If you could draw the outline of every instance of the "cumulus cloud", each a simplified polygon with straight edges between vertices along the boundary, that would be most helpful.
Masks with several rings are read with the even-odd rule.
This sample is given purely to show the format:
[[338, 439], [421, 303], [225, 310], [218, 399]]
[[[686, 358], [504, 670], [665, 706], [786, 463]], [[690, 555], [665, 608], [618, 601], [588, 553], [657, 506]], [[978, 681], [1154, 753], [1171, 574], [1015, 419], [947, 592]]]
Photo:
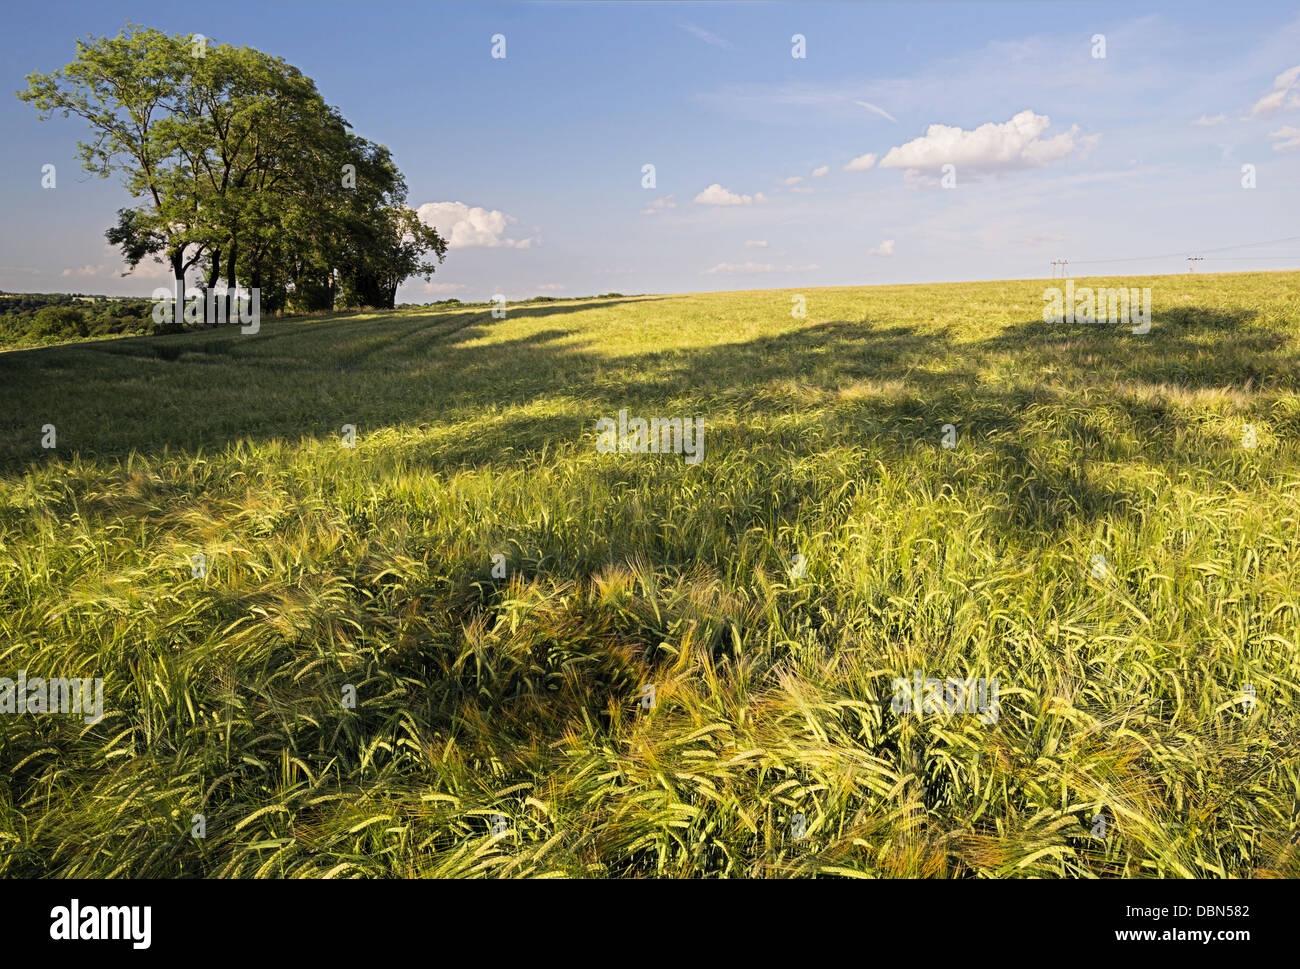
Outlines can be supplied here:
[[422, 204], [416, 211], [425, 224], [435, 227], [448, 242], [448, 249], [483, 247], [529, 248], [534, 240], [530, 238], [520, 239], [509, 238], [504, 235], [510, 225], [516, 224], [518, 220], [500, 211], [468, 206], [463, 202], [431, 202]]
[[545, 284], [542, 284], [536, 287], [539, 291], [550, 292], [557, 292], [562, 291], [566, 288], [563, 284], [555, 283], [549, 283]]
[[1208, 127], [1228, 122], [1228, 118], [1226, 114], [1221, 113], [1212, 117], [1204, 115], [1193, 122], [1194, 125]]
[[460, 292], [464, 291], [467, 287], [463, 284], [451, 283], [440, 283], [428, 282], [423, 284], [424, 291], [431, 294], [436, 294]]
[[677, 205], [673, 200], [675, 196], [671, 194], [664, 197], [652, 200], [645, 209], [641, 210], [643, 215], [654, 215], [671, 209], [675, 209]]
[[1283, 139], [1272, 146], [1275, 151], [1287, 152], [1300, 150], [1300, 128], [1288, 125], [1269, 133], [1268, 138], [1273, 139]]
[[822, 177], [829, 173], [829, 166], [822, 166], [815, 169], [811, 173], [813, 177]]
[[98, 265], [86, 265], [76, 268], [66, 268], [62, 270], [61, 277], [70, 277], [74, 276], [83, 277], [93, 277], [98, 276], [107, 272], [107, 266], [102, 264]]
[[869, 255], [884, 256], [894, 256], [895, 240], [889, 239], [881, 242], [878, 246], [874, 247], [869, 250]]
[[745, 241], [745, 246], [749, 248], [767, 248], [768, 245], [767, 241], [753, 240]]
[[804, 176], [792, 176], [783, 180], [783, 184], [790, 186], [796, 185], [804, 181]]
[[716, 182], [698, 194], [694, 199], [694, 203], [716, 206], [732, 206], [749, 205], [765, 200], [760, 192], [753, 196], [733, 193]]
[[1249, 117], [1269, 117], [1283, 110], [1300, 106], [1300, 84], [1300, 64], [1281, 73], [1275, 78], [1272, 90], [1257, 101], [1250, 110]]
[[881, 168], [900, 168], [915, 174], [924, 169], [938, 169], [944, 164], [952, 164], [965, 174], [984, 174], [1038, 167], [1063, 159], [1079, 148], [1086, 150], [1097, 144], [1098, 136], [1080, 138], [1077, 124], [1052, 138], [1041, 137], [1050, 125], [1050, 117], [1026, 109], [1004, 123], [989, 122], [969, 131], [959, 127], [936, 124], [930, 125], [925, 135], [890, 150], [879, 163]]
[[871, 169], [876, 163], [878, 159], [878, 155], [874, 153], [867, 153], [852, 159], [844, 168], [845, 171], [866, 171]]
[[702, 271], [704, 275], [724, 274], [728, 275], [766, 273], [774, 271], [776, 267], [770, 264], [762, 264], [749, 261], [742, 264], [736, 264], [723, 262], [709, 269]]
[[120, 267], [119, 275], [132, 277], [137, 279], [170, 280], [173, 272], [170, 265], [159, 260], [147, 259], [137, 264], [135, 268], [131, 269], [124, 264]]
[[[110, 265], [117, 264], [117, 270], [111, 270], [102, 265], [98, 268], [105, 271], [105, 277], [127, 277], [143, 280], [170, 280], [173, 273], [169, 264], [156, 257], [146, 257], [132, 269], [124, 263], [119, 248], [107, 242], [102, 248], [105, 257], [110, 260]], [[65, 271], [62, 275], [71, 275], [70, 271]]]

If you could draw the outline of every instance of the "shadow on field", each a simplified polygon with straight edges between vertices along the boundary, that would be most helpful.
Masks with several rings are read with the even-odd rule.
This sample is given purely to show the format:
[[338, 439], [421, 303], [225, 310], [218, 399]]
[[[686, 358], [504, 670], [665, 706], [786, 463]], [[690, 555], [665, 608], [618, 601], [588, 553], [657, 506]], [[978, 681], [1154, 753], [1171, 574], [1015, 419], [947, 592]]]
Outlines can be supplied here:
[[[1282, 334], [1255, 326], [1253, 312], [1183, 307], [1155, 314], [1149, 335], [1133, 335], [1127, 328], [1023, 323], [984, 341], [959, 343], [947, 332], [840, 320], [738, 343], [611, 357], [570, 339], [579, 331], [550, 326], [504, 342], [484, 343], [495, 323], [488, 310], [406, 315], [369, 322], [357, 319], [273, 323], [253, 338], [228, 329], [15, 352], [0, 357], [5, 379], [0, 392], [0, 464], [9, 471], [72, 454], [100, 457], [219, 449], [232, 442], [336, 436], [343, 424], [355, 424], [359, 435], [394, 426], [424, 425], [435, 431], [400, 456], [406, 466], [437, 471], [512, 461], [544, 447], [592, 438], [595, 420], [626, 409], [634, 416], [699, 416], [715, 427], [796, 417], [800, 434], [814, 430], [818, 450], [830, 444], [870, 446], [896, 457], [938, 448], [942, 425], [952, 422], [981, 459], [979, 474], [1003, 482], [1015, 524], [1055, 529], [1071, 519], [1100, 517], [1126, 505], [1133, 499], [1087, 471], [1086, 461], [1109, 458], [1114, 420], [1170, 458], [1160, 442], [1179, 430], [1167, 408], [1110, 401], [1105, 415], [1049, 389], [991, 379], [994, 368], [1029, 376], [1049, 368], [1067, 380], [1101, 377], [1196, 388], [1295, 384], [1294, 365]], [[509, 318], [550, 321], [581, 310], [657, 301], [641, 298], [510, 307]], [[41, 427], [50, 422], [58, 427], [58, 451], [40, 450]], [[711, 431], [709, 453], [726, 452], [729, 431]], [[554, 416], [513, 410], [548, 403]], [[813, 447], [806, 435], [790, 443], [795, 453]], [[1043, 438], [1043, 412], [1051, 412], [1052, 436]], [[968, 472], [954, 464], [954, 486]], [[752, 446], [733, 437], [732, 450]]]
[[[76, 454], [98, 458], [218, 448], [236, 440], [259, 441], [339, 434], [342, 423], [353, 423], [360, 433], [395, 424], [439, 422], [452, 407], [505, 405], [542, 396], [568, 375], [554, 371], [568, 356], [556, 343], [574, 332], [553, 327], [509, 341], [470, 347], [501, 324], [486, 309], [458, 312], [416, 312], [370, 320], [351, 315], [339, 318], [269, 321], [258, 334], [243, 335], [236, 326], [159, 336], [132, 337], [0, 353], [0, 468], [12, 470], [34, 461], [58, 460]], [[509, 307], [509, 319], [561, 319], [567, 314], [631, 303], [653, 303], [663, 296]], [[47, 423], [57, 429], [57, 450], [43, 450], [41, 440]], [[515, 386], [521, 379], [530, 386], [526, 393]]]
[[1294, 359], [1285, 334], [1256, 325], [1257, 312], [1247, 309], [1228, 311], [1188, 305], [1152, 314], [1150, 334], [1132, 334], [1130, 327], [1105, 324], [1049, 324], [1036, 320], [1013, 327], [977, 345], [982, 350], [1018, 353], [1030, 362], [1041, 363], [1050, 358], [1056, 365], [1067, 364], [1082, 373], [1096, 371], [1125, 379], [1158, 384], [1175, 384], [1186, 389], [1218, 388], [1259, 389], [1266, 384], [1296, 386]]
[[[148, 360], [176, 361], [189, 353], [257, 358], [268, 344], [295, 344], [307, 337], [311, 341], [293, 349], [324, 347], [328, 351], [342, 337], [350, 343], [367, 334], [366, 328], [372, 324], [376, 330], [397, 330], [400, 335], [429, 328], [431, 321], [454, 321], [454, 325], [442, 329], [443, 335], [473, 327], [489, 328], [500, 322], [492, 318], [490, 307], [456, 310], [445, 308], [413, 310], [394, 317], [391, 311], [354, 311], [322, 317], [311, 315], [269, 320], [258, 334], [243, 335], [236, 326], [207, 327], [175, 334], [133, 335], [43, 347], [19, 348], [0, 352], [0, 374], [34, 363], [54, 369], [85, 363], [77, 352], [102, 353]], [[570, 305], [526, 304], [508, 307], [508, 318], [551, 317], [630, 303], [650, 303], [670, 297], [648, 296], [617, 299], [596, 299]]]

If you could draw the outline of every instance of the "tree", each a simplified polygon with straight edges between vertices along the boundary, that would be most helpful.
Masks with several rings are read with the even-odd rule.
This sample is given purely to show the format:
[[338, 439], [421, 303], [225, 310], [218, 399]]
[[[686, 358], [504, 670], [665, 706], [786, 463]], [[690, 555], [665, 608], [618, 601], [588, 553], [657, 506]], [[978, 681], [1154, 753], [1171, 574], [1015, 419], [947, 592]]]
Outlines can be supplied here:
[[121, 210], [105, 238], [120, 248], [129, 268], [149, 257], [164, 258], [172, 268], [176, 306], [183, 306], [186, 271], [200, 269], [210, 290], [222, 277], [232, 293], [242, 280], [267, 294], [267, 308], [328, 309], [341, 302], [392, 306], [397, 285], [410, 274], [429, 275], [445, 255], [446, 243], [404, 206], [406, 186], [387, 149], [353, 134], [339, 112], [324, 101], [312, 81], [281, 59], [250, 48], [190, 40], [128, 23], [119, 36], [77, 41], [77, 57], [58, 72], [28, 75], [28, 89], [17, 94], [48, 117], [57, 111], [84, 118], [95, 138], [79, 145], [84, 168], [103, 177], [119, 172], [137, 204]]
[[[415, 210], [403, 205], [395, 205], [383, 209], [373, 218], [364, 223], [350, 241], [354, 249], [345, 263], [350, 267], [350, 274], [343, 280], [348, 302], [358, 305], [388, 308], [394, 307], [396, 291], [401, 282], [413, 275], [428, 279], [445, 256], [447, 244], [432, 227], [422, 222]], [[436, 257], [437, 263], [430, 261], [429, 256]]]
[[95, 139], [78, 143], [80, 161], [87, 171], [105, 178], [119, 171], [129, 193], [144, 203], [121, 216], [108, 238], [117, 240], [128, 259], [162, 252], [172, 268], [177, 306], [184, 302], [184, 273], [201, 258], [205, 247], [196, 200], [176, 190], [192, 179], [180, 142], [185, 130], [178, 121], [184, 80], [179, 65], [191, 54], [183, 39], [130, 24], [116, 37], [77, 41], [75, 60], [54, 73], [27, 75], [28, 88], [16, 95], [43, 112], [43, 120], [58, 112], [83, 118], [90, 125]]
[[70, 306], [46, 306], [36, 312], [30, 331], [33, 336], [88, 336], [88, 329], [85, 313], [81, 309]]

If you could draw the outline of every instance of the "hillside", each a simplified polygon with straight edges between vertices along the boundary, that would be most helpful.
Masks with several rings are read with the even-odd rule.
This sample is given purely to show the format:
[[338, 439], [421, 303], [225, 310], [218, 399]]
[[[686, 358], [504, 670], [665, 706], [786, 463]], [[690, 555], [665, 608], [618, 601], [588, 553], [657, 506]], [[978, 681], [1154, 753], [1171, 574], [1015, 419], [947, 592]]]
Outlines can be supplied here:
[[[60, 876], [581, 875], [1299, 876], [1300, 683], [1300, 272], [1075, 280], [1076, 285], [1151, 288], [1151, 332], [1113, 325], [1043, 322], [1043, 290], [1063, 280], [804, 290], [806, 318], [792, 317], [794, 291], [755, 291], [511, 305], [504, 320], [457, 307], [264, 322], [257, 336], [227, 330], [87, 342], [0, 353], [0, 674], [103, 678], [104, 715], [0, 717], [0, 874]], [[700, 454], [601, 453], [596, 422], [620, 416], [703, 421]], [[898, 686], [921, 677], [994, 683], [997, 705], [980, 716], [897, 708]]]

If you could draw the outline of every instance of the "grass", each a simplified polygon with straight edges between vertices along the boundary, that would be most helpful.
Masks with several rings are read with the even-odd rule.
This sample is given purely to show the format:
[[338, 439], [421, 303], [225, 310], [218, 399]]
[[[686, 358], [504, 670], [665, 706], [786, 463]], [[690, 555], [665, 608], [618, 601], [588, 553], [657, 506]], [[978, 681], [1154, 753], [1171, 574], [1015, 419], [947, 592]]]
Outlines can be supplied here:
[[[1126, 278], [1153, 291], [1153, 330], [1041, 323], [1043, 281], [806, 290], [807, 319], [791, 318], [792, 290], [655, 296], [512, 306], [502, 321], [482, 309], [433, 309], [266, 323], [255, 337], [231, 329], [0, 353], [0, 675], [104, 677], [105, 718], [0, 714], [0, 873], [11, 876], [393, 877], [432, 876], [1298, 877], [1299, 864], [1300, 426], [1300, 272]], [[705, 457], [597, 453], [595, 422], [623, 408], [633, 416], [705, 418]], [[892, 681], [913, 676], [999, 678], [997, 720], [894, 710]], [[57, 449], [40, 448], [43, 424], [56, 425]], [[341, 425], [356, 425], [356, 448], [341, 446]], [[941, 447], [942, 425], [955, 425], [957, 447]]]

